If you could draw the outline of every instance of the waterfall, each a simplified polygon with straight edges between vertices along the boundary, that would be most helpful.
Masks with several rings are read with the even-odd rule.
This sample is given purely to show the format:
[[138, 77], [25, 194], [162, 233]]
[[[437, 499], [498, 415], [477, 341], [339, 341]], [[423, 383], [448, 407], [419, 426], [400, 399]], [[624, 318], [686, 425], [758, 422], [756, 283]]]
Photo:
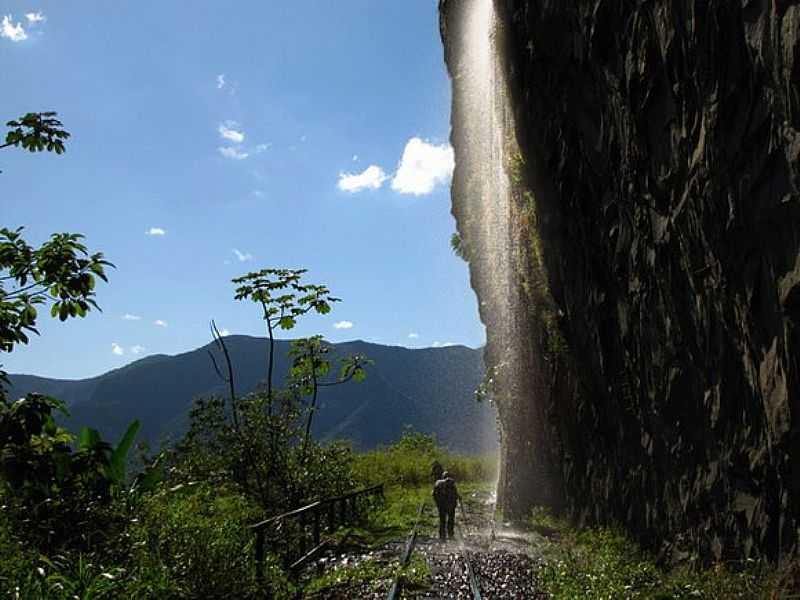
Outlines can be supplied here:
[[[470, 0], [463, 14], [460, 62], [463, 66], [458, 84], [463, 108], [463, 117], [459, 123], [464, 140], [459, 157], [467, 166], [465, 193], [460, 199], [466, 219], [461, 219], [459, 224], [473, 273], [473, 284], [478, 294], [482, 319], [487, 328], [487, 345], [486, 362], [490, 377], [497, 382], [510, 378], [509, 367], [515, 363], [514, 322], [515, 318], [512, 244], [510, 224], [511, 216], [511, 185], [508, 172], [506, 152], [513, 134], [505, 80], [498, 58], [498, 22], [493, 0]], [[504, 392], [496, 385], [491, 395], [502, 413], [511, 403], [498, 397]], [[503, 419], [500, 415], [501, 445], [503, 441]]]
[[454, 38], [450, 51], [455, 60], [449, 62], [454, 94], [452, 121], [456, 163], [452, 193], [453, 213], [456, 218], [463, 248], [470, 263], [471, 282], [479, 301], [479, 311], [487, 332], [486, 363], [488, 372], [494, 381], [489, 392], [497, 407], [501, 449], [498, 489], [498, 504], [509, 517], [525, 517], [533, 504], [553, 504], [552, 445], [548, 441], [544, 406], [548, 387], [545, 364], [537, 349], [541, 324], [529, 309], [536, 303], [524, 283], [530, 276], [531, 229], [520, 229], [520, 216], [534, 196], [521, 182], [524, 163], [518, 147], [504, 56], [504, 21], [497, 13], [494, 0], [445, 0], [445, 28]]

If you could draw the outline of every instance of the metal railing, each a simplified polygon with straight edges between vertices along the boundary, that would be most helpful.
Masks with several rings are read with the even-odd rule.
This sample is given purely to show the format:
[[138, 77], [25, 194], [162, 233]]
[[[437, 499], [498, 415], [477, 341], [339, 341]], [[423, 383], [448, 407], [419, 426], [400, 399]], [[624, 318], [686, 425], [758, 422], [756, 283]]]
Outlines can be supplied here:
[[[263, 582], [264, 574], [264, 563], [266, 548], [266, 534], [268, 530], [278, 528], [282, 523], [291, 519], [297, 522], [297, 538], [300, 556], [288, 564], [289, 572], [296, 572], [302, 565], [316, 557], [327, 546], [328, 541], [322, 539], [323, 518], [329, 532], [334, 532], [342, 525], [353, 522], [358, 518], [360, 510], [363, 506], [363, 500], [372, 497], [385, 497], [383, 484], [370, 487], [334, 497], [323, 499], [285, 513], [264, 520], [249, 527], [256, 535], [255, 548], [256, 578], [259, 583]], [[309, 541], [313, 547], [309, 549]]]

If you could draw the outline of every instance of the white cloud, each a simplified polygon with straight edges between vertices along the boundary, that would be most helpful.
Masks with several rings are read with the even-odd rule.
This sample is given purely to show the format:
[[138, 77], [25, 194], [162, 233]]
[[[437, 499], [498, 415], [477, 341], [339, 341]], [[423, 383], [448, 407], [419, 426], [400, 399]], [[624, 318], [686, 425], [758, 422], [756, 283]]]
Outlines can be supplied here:
[[408, 334], [408, 338], [411, 339], [417, 339], [419, 338], [419, 334], [414, 332], [412, 332]]
[[261, 143], [263, 144], [258, 144], [255, 148], [255, 153], [260, 153], [265, 151], [272, 147], [272, 143]]
[[130, 353], [136, 355], [138, 355], [142, 353], [145, 349], [143, 346], [139, 345], [135, 345], [130, 348]]
[[253, 259], [253, 258], [252, 254], [246, 252], [244, 253], [235, 248], [234, 247], [233, 251], [239, 261], [242, 262], [248, 261]]
[[166, 230], [162, 228], [158, 227], [150, 227], [149, 229], [145, 231], [145, 234], [151, 236], [163, 236], [166, 234]]
[[154, 321], [155, 326], [166, 327], [169, 325], [166, 322], [160, 319]]
[[225, 74], [218, 74], [216, 78], [216, 83], [217, 89], [223, 89], [226, 84], [225, 78]]
[[137, 321], [142, 320], [140, 316], [128, 313], [127, 313], [122, 316], [123, 321], [124, 320], [131, 321]]
[[41, 11], [36, 12], [26, 13], [25, 16], [28, 21], [32, 26], [38, 23], [45, 22], [46, 18]]
[[431, 193], [437, 185], [447, 183], [452, 175], [454, 167], [454, 155], [453, 148], [447, 144], [441, 145], [434, 145], [414, 136], [406, 145], [397, 172], [394, 177], [391, 184], [392, 189], [402, 194], [423, 195]]
[[370, 165], [361, 174], [340, 173], [337, 187], [343, 191], [353, 193], [368, 189], [379, 189], [388, 177], [382, 169], [375, 165]]
[[332, 326], [336, 329], [351, 329], [354, 325], [352, 322], [344, 320], [345, 321], [339, 321]]
[[116, 355], [120, 356], [124, 355], [124, 350], [120, 345], [115, 342], [111, 344], [112, 348], [112, 353]]
[[219, 330], [219, 335], [222, 337], [229, 336], [230, 334], [229, 330], [225, 329], [227, 328], [222, 328], [224, 329]]
[[218, 126], [218, 131], [221, 138], [237, 143], [241, 143], [245, 140], [245, 135], [238, 123], [234, 121], [225, 121]]
[[358, 161], [359, 158], [358, 155], [353, 155], [352, 159], [354, 162]]
[[235, 160], [241, 160], [246, 159], [249, 155], [248, 153], [234, 147], [219, 147], [218, 150], [223, 157]]
[[453, 342], [444, 342], [434, 341], [432, 345], [432, 347], [437, 348], [442, 348], [447, 347], [454, 346], [457, 344]]
[[19, 42], [24, 40], [28, 37], [21, 23], [13, 24], [10, 15], [5, 15], [2, 20], [2, 27], [0, 30], [0, 36], [8, 39], [14, 42]]

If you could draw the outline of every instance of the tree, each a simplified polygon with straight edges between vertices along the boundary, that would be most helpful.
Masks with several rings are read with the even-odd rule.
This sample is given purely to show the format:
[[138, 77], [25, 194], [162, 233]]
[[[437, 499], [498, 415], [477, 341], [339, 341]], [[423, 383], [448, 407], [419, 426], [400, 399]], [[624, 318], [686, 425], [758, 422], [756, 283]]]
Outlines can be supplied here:
[[340, 359], [340, 370], [337, 378], [333, 380], [326, 380], [331, 368], [330, 362], [324, 357], [330, 352], [330, 347], [320, 334], [307, 338], [303, 338], [293, 341], [290, 354], [293, 360], [290, 372], [290, 382], [302, 395], [312, 397], [307, 412], [301, 456], [301, 465], [306, 462], [313, 418], [317, 409], [318, 395], [320, 388], [343, 384], [350, 381], [361, 382], [367, 377], [364, 367], [372, 362], [363, 355], [357, 354]]
[[[64, 404], [55, 398], [33, 393], [12, 403], [0, 403], [0, 488], [7, 514], [12, 516], [20, 534], [42, 551], [46, 552], [64, 546], [75, 546], [85, 549], [91, 545], [93, 535], [109, 525], [103, 514], [116, 493], [129, 491], [126, 485], [126, 470], [128, 454], [139, 427], [139, 421], [133, 421], [116, 448], [105, 442], [96, 430], [84, 427], [77, 439], [55, 422], [55, 413], [67, 413]], [[77, 451], [72, 447], [77, 440]], [[137, 491], [144, 489], [139, 484]]]
[[[127, 456], [139, 427], [139, 422], [132, 423], [116, 448], [103, 441], [97, 430], [82, 428], [76, 452], [72, 446], [76, 438], [56, 423], [55, 413], [67, 413], [65, 405], [57, 399], [34, 393], [11, 403], [2, 384], [9, 382], [6, 373], [0, 370], [0, 486], [7, 509], [14, 513], [16, 525], [27, 531], [25, 537], [45, 550], [78, 539], [84, 547], [92, 542], [93, 526], [104, 529], [107, 524], [97, 520], [94, 510], [108, 504], [112, 491], [122, 489], [126, 482]], [[0, 352], [11, 353], [18, 344], [28, 344], [28, 333], [37, 333], [38, 306], [50, 304], [50, 315], [63, 321], [75, 317], [83, 317], [93, 308], [100, 310], [95, 301], [96, 277], [106, 281], [105, 268], [113, 265], [105, 260], [102, 253], [89, 253], [79, 233], [55, 233], [37, 249], [22, 238], [23, 227], [15, 229], [0, 228]], [[6, 124], [12, 128], [0, 148], [19, 146], [32, 152], [48, 151], [60, 154], [65, 151], [64, 141], [70, 137], [53, 112], [28, 114]], [[155, 477], [147, 472], [149, 479], [139, 478], [138, 491]]]
[[276, 328], [287, 330], [293, 329], [299, 317], [312, 311], [325, 315], [331, 311], [331, 304], [341, 300], [330, 295], [330, 291], [326, 286], [302, 283], [302, 276], [308, 271], [304, 269], [263, 269], [232, 280], [237, 285], [235, 300], [250, 300], [260, 305], [262, 309], [262, 317], [266, 324], [269, 343], [267, 377], [267, 394], [269, 401], [268, 411], [272, 411], [274, 351], [274, 337]]
[[[28, 332], [36, 333], [37, 306], [50, 303], [52, 316], [63, 321], [71, 317], [84, 317], [92, 307], [100, 310], [94, 300], [96, 276], [106, 282], [105, 267], [114, 266], [105, 260], [102, 253], [90, 254], [81, 242], [83, 235], [64, 233], [53, 234], [49, 241], [35, 249], [22, 238], [23, 227], [13, 230], [5, 228], [0, 229], [0, 352], [11, 352], [16, 344], [28, 344]], [[21, 147], [32, 152], [46, 151], [61, 154], [66, 150], [64, 143], [70, 136], [64, 129], [55, 112], [26, 113], [18, 119], [6, 123], [11, 128], [0, 148]], [[2, 383], [9, 383], [0, 364], [0, 399], [6, 399]]]
[[13, 146], [22, 148], [32, 152], [46, 151], [61, 154], [66, 150], [64, 143], [71, 135], [63, 129], [63, 124], [56, 118], [57, 112], [43, 112], [39, 113], [28, 113], [16, 120], [9, 121], [6, 125], [12, 128], [7, 134], [5, 143], [0, 145], [0, 149]]
[[[349, 480], [336, 469], [347, 463], [348, 450], [337, 447], [312, 447], [311, 428], [320, 388], [353, 380], [360, 381], [367, 375], [364, 366], [370, 362], [360, 354], [343, 360], [338, 379], [329, 379], [330, 363], [325, 357], [329, 349], [320, 336], [295, 341], [292, 346], [292, 365], [285, 389], [275, 389], [273, 375], [276, 329], [289, 330], [295, 327], [299, 319], [308, 312], [329, 313], [332, 304], [338, 301], [326, 286], [303, 282], [304, 269], [263, 269], [232, 280], [236, 285], [235, 300], [252, 300], [259, 306], [268, 334], [266, 391], [237, 397], [234, 381], [234, 370], [226, 344], [212, 320], [212, 336], [228, 368], [222, 369], [212, 353], [211, 358], [219, 377], [228, 384], [231, 410], [226, 410], [225, 401], [218, 398], [202, 400], [191, 410], [189, 431], [178, 447], [175, 464], [183, 467], [189, 477], [230, 477], [247, 495], [254, 495], [265, 510], [270, 513], [299, 501], [311, 493], [340, 493]], [[305, 405], [302, 400], [309, 395], [312, 401]]]
[[[83, 237], [79, 234], [63, 233], [53, 234], [49, 240], [37, 248], [31, 246], [22, 237], [23, 227], [14, 230], [0, 228], [0, 352], [12, 352], [16, 344], [28, 344], [28, 333], [38, 333], [36, 326], [38, 315], [37, 306], [50, 304], [50, 315], [63, 321], [72, 317], [83, 317], [93, 308], [100, 310], [94, 299], [95, 295], [96, 277], [106, 281], [105, 267], [114, 266], [106, 260], [101, 252], [90, 254], [81, 241]], [[4, 372], [0, 371], [0, 378], [7, 382]]]
[[37, 152], [46, 151], [61, 154], [66, 151], [65, 142], [71, 135], [63, 129], [61, 121], [56, 118], [57, 112], [42, 112], [40, 113], [27, 113], [16, 120], [8, 121], [6, 125], [12, 129], [8, 131], [4, 143], [0, 145], [0, 149], [11, 147], [21, 147], [31, 152]]

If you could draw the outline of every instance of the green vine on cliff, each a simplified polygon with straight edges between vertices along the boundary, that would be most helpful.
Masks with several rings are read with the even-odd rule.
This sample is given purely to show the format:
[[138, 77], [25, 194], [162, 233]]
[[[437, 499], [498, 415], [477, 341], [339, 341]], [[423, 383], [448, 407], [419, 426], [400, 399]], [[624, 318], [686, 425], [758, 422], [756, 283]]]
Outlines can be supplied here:
[[554, 358], [567, 352], [568, 346], [559, 326], [560, 311], [551, 293], [540, 231], [540, 224], [535, 195], [527, 184], [526, 169], [526, 161], [514, 139], [508, 139], [506, 145], [507, 162], [506, 167], [511, 185], [511, 190], [516, 206], [519, 211], [516, 221], [519, 225], [519, 236], [528, 243], [521, 246], [522, 250], [516, 257], [518, 272], [526, 295], [530, 301], [533, 314], [541, 326], [543, 347], [547, 355]]
[[456, 256], [469, 263], [468, 249], [466, 244], [463, 239], [457, 231], [451, 235], [450, 242], [451, 248]]

